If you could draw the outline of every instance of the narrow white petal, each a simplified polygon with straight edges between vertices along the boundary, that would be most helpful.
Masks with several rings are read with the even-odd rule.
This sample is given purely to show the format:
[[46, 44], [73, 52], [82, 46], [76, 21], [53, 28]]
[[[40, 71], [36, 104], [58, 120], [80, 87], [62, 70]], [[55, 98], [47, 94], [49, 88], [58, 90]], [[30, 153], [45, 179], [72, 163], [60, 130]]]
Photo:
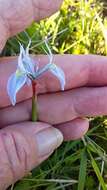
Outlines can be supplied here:
[[[46, 40], [45, 40], [45, 44], [48, 50], [48, 52], [44, 49], [45, 52], [45, 51], [49, 58], [49, 63], [52, 63], [53, 62], [53, 55], [51, 50]], [[48, 52], [50, 52], [48, 53]]]
[[31, 84], [31, 79], [29, 78], [27, 78], [26, 82], [29, 87]]
[[29, 53], [29, 49], [31, 44], [31, 40], [30, 39], [27, 47], [25, 51], [25, 56], [23, 58], [23, 64], [28, 74], [29, 73], [32, 75], [34, 75], [35, 71], [35, 65], [33, 60], [30, 56]]
[[31, 45], [31, 41], [30, 39], [27, 47], [26, 50], [26, 55], [29, 56], [29, 49]]
[[25, 55], [23, 59], [23, 65], [25, 69], [27, 74], [29, 74], [34, 75], [35, 73], [35, 65], [33, 59], [29, 56]]
[[62, 69], [58, 67], [54, 64], [52, 64], [52, 67], [51, 65], [50, 70], [52, 73], [53, 74], [59, 79], [61, 85], [61, 89], [64, 90], [65, 84], [65, 75]]
[[23, 62], [23, 58], [24, 58], [26, 54], [25, 55], [25, 51], [22, 45], [20, 43], [20, 53], [18, 59], [18, 66], [19, 70], [23, 72], [24, 73], [26, 73], [25, 66], [24, 68]]
[[8, 81], [7, 86], [7, 91], [11, 101], [14, 106], [16, 103], [16, 95], [19, 90], [23, 87], [26, 82], [27, 79], [26, 75], [19, 75], [19, 76], [15, 73], [11, 75]]
[[34, 75], [35, 71], [35, 65], [33, 60], [30, 56], [29, 53], [29, 49], [31, 44], [31, 40], [30, 39], [27, 47], [25, 51], [26, 53], [26, 54], [23, 60], [24, 62], [25, 70], [26, 68], [27, 72], [33, 75]]
[[20, 43], [20, 52], [18, 60], [18, 67], [20, 70], [21, 71], [27, 75], [30, 74], [30, 75], [34, 75], [35, 73], [35, 65], [32, 58], [29, 56], [29, 47], [31, 43], [31, 41], [30, 41], [26, 49], [24, 49], [24, 48]]
[[35, 61], [35, 71], [38, 72], [39, 68], [39, 61]]

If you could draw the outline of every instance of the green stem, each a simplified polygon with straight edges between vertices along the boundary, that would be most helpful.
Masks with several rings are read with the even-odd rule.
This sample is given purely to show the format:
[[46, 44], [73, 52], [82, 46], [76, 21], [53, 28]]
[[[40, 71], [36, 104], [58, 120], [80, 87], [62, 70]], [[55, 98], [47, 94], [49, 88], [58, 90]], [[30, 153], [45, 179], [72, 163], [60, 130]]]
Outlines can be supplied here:
[[36, 82], [34, 81], [32, 81], [32, 89], [33, 93], [32, 98], [32, 121], [35, 122], [36, 122], [38, 118], [37, 109], [37, 101], [36, 88]]
[[38, 118], [37, 111], [37, 98], [33, 96], [32, 97], [32, 121], [35, 122], [36, 122]]

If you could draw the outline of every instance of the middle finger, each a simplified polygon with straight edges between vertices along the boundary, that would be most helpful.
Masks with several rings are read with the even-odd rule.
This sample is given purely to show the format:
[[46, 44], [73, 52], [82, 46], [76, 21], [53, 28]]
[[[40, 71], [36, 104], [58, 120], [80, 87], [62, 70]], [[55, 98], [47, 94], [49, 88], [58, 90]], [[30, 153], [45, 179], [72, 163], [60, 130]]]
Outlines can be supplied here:
[[[66, 91], [62, 93], [61, 92], [57, 93], [41, 95], [38, 96], [38, 117], [39, 121], [46, 122], [51, 124], [54, 125], [67, 122], [77, 118], [80, 117], [89, 116], [106, 115], [107, 113], [107, 100], [106, 102], [107, 96], [107, 87], [103, 87], [95, 88], [89, 87], [87, 88], [83, 87], [85, 88], [80, 88], [72, 90]], [[1, 127], [19, 122], [31, 120], [31, 99], [28, 100], [20, 103], [19, 103], [14, 107], [11, 106], [0, 110], [0, 127]]]

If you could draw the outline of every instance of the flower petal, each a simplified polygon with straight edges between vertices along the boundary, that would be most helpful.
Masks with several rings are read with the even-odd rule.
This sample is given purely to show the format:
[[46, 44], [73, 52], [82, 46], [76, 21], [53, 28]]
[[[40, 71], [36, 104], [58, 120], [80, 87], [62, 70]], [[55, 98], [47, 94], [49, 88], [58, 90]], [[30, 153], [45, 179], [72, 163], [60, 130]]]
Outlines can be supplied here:
[[27, 78], [26, 75], [18, 75], [15, 73], [11, 75], [8, 81], [7, 86], [7, 91], [9, 96], [13, 106], [14, 105], [16, 104], [16, 95], [19, 90], [23, 87], [26, 82]]
[[31, 79], [27, 77], [27, 78], [26, 82], [29, 87], [31, 84]]
[[26, 53], [25, 55], [25, 51], [22, 45], [20, 43], [20, 53], [18, 59], [18, 68], [21, 72], [26, 73], [25, 66], [24, 68], [23, 61], [23, 57], [25, 57]]
[[29, 56], [29, 49], [31, 45], [31, 39], [30, 39], [27, 47], [25, 51], [26, 51], [26, 55]]
[[38, 70], [35, 74], [35, 79], [36, 79], [49, 70], [50, 70], [50, 68], [52, 64], [51, 65], [50, 63], [46, 65], [42, 68]]
[[30, 75], [29, 74], [34, 76], [35, 74], [35, 65], [32, 58], [29, 56], [25, 55], [23, 59], [23, 65], [26, 71], [26, 74]]
[[31, 41], [30, 41], [26, 49], [24, 49], [24, 48], [20, 43], [20, 52], [18, 60], [18, 69], [20, 69], [20, 71], [21, 71], [27, 75], [30, 75], [28, 74], [33, 75], [35, 74], [35, 65], [32, 58], [29, 56], [29, 47], [31, 43]]
[[35, 65], [33, 60], [30, 56], [29, 53], [29, 49], [31, 44], [31, 40], [30, 39], [27, 47], [25, 51], [26, 54], [25, 55], [23, 59], [23, 63], [28, 74], [29, 73], [32, 75], [36, 74], [35, 73]]
[[[53, 55], [51, 50], [46, 40], [45, 40], [45, 45], [46, 45], [48, 52], [44, 49], [45, 52], [45, 51], [49, 58], [49, 63], [52, 63], [53, 62]], [[49, 52], [49, 53], [48, 53]]]
[[54, 64], [51, 64], [50, 70], [52, 73], [53, 74], [59, 79], [61, 85], [61, 89], [64, 90], [65, 84], [65, 75], [62, 69], [58, 67]]

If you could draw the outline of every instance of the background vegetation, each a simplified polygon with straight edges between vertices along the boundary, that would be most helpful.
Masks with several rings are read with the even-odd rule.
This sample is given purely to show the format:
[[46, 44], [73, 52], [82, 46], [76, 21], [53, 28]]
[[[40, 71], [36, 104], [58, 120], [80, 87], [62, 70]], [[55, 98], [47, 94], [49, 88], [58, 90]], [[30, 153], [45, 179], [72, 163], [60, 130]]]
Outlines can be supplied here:
[[[16, 184], [10, 189], [19, 190], [75, 190], [106, 190], [107, 188], [107, 117], [98, 117], [96, 118], [90, 118], [90, 129], [86, 136], [83, 139], [72, 142], [65, 143], [45, 162], [40, 166], [32, 171], [33, 172]], [[49, 19], [43, 20], [39, 23], [34, 23], [25, 31], [16, 36], [8, 41], [2, 55], [15, 55], [19, 53], [19, 46], [18, 41], [19, 41], [27, 46], [28, 40], [28, 35], [32, 40], [32, 45], [30, 51], [35, 54], [44, 53], [43, 49], [44, 45], [44, 39], [48, 37], [49, 44], [53, 51], [53, 53], [58, 53], [62, 54], [66, 53], [75, 54], [94, 54], [107, 55], [107, 18], [103, 16], [106, 15], [106, 5], [105, 5], [97, 0], [65, 0], [61, 9], [61, 10], [51, 17]]]

